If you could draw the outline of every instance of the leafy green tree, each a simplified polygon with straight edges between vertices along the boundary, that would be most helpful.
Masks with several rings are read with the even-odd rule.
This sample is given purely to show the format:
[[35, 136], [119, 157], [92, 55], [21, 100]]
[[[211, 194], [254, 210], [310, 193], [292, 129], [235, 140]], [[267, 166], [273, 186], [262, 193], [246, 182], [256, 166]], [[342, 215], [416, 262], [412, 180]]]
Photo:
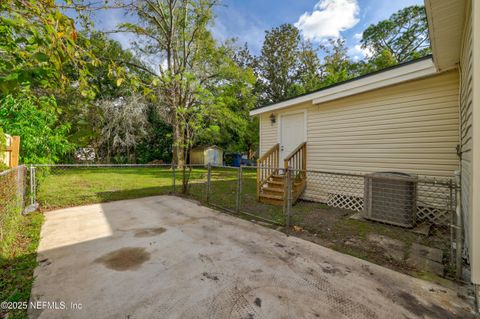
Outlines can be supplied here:
[[172, 159], [172, 147], [173, 143], [172, 134], [172, 129], [170, 125], [166, 123], [159, 113], [154, 105], [149, 104], [149, 107], [147, 112], [148, 116], [148, 122], [149, 124], [147, 129], [148, 133], [141, 143], [137, 146], [136, 153], [137, 161], [141, 163], [147, 163], [156, 160], [161, 160], [165, 163], [171, 163]]
[[361, 42], [363, 49], [368, 49], [373, 54], [369, 61], [378, 69], [393, 65], [424, 56], [431, 52], [428, 34], [428, 28], [425, 8], [422, 6], [414, 5], [403, 9], [393, 14], [390, 18], [369, 26], [363, 33]]
[[283, 100], [293, 95], [292, 88], [298, 81], [299, 60], [298, 58], [300, 41], [301, 41], [299, 30], [294, 26], [290, 24], [284, 24], [266, 32], [261, 54], [258, 58], [258, 67], [257, 71], [259, 84], [258, 85], [261, 93], [259, 97], [261, 104], [272, 103]]
[[74, 21], [61, 12], [54, 1], [42, 0], [21, 1], [17, 0], [5, 0], [0, 3], [0, 57], [0, 96], [20, 91], [25, 87], [29, 87], [33, 90], [44, 90], [64, 88], [69, 84], [69, 79], [65, 74], [64, 66], [68, 63], [74, 63], [79, 73], [78, 82], [78, 89], [83, 95], [88, 96], [94, 94], [87, 80], [88, 72], [86, 65], [99, 63], [92, 53], [77, 44], [77, 32], [75, 28]]
[[[100, 107], [99, 101], [115, 100], [121, 98], [126, 98], [137, 92], [143, 92], [142, 81], [149, 84], [153, 78], [149, 74], [141, 70], [144, 66], [142, 62], [135, 58], [131, 51], [123, 49], [119, 42], [108, 38], [104, 33], [94, 32], [79, 34], [78, 44], [89, 48], [101, 63], [87, 66], [89, 74], [88, 80], [96, 90], [95, 99], [88, 99], [79, 94], [76, 85], [71, 86], [64, 91], [59, 91], [56, 95], [58, 103], [62, 110], [61, 121], [71, 123], [70, 140], [81, 147], [93, 147], [98, 154], [109, 154], [113, 157], [115, 149], [110, 149], [110, 153], [105, 149], [100, 149], [107, 144], [102, 143], [102, 130], [105, 124], [103, 111]], [[77, 72], [74, 64], [70, 63], [68, 75], [72, 82], [77, 80]]]
[[350, 60], [344, 39], [338, 38], [340, 39], [329, 39], [328, 44], [320, 46], [325, 54], [322, 69], [323, 74], [322, 81], [322, 86], [327, 86], [347, 80], [357, 75], [355, 71], [354, 63]]
[[303, 89], [304, 93], [310, 92], [316, 90], [322, 86], [322, 78], [323, 80], [322, 67], [321, 62], [318, 56], [318, 49], [314, 48], [311, 42], [302, 42], [299, 54], [300, 65], [299, 72], [300, 84]]
[[69, 124], [58, 125], [58, 110], [55, 99], [51, 96], [37, 97], [31, 96], [28, 91], [26, 94], [21, 93], [16, 97], [8, 95], [0, 99], [0, 127], [9, 134], [21, 136], [20, 159], [22, 163], [52, 163], [56, 162], [66, 154], [68, 154], [74, 148], [67, 138], [69, 128]]
[[[174, 162], [179, 166], [184, 166], [188, 152], [192, 145], [199, 142], [203, 136], [220, 136], [221, 127], [226, 123], [232, 123], [238, 116], [233, 110], [237, 107], [231, 104], [239, 102], [233, 98], [245, 93], [240, 84], [245, 77], [235, 64], [228, 46], [218, 46], [212, 36], [208, 27], [213, 18], [213, 7], [217, 4], [217, 0], [143, 0], [135, 3], [131, 9], [139, 18], [139, 24], [120, 24], [120, 30], [132, 32], [138, 35], [137, 47], [145, 56], [159, 60], [158, 73], [152, 72], [155, 96], [158, 112], [173, 129], [174, 153]], [[232, 121], [225, 121], [228, 117]]]
[[209, 144], [213, 143], [223, 147], [228, 151], [232, 151], [236, 152], [248, 150], [255, 145], [250, 141], [249, 126], [252, 120], [249, 115], [249, 111], [254, 107], [256, 100], [253, 90], [256, 80], [253, 70], [245, 64], [242, 68], [241, 63], [237, 62], [238, 56], [244, 49], [238, 49], [232, 45], [226, 44], [220, 48], [220, 54], [226, 59], [218, 66], [218, 74], [222, 80], [217, 82], [213, 82], [206, 87], [211, 97], [211, 102], [209, 107], [207, 120], [204, 129], [200, 130], [195, 141], [196, 144]]

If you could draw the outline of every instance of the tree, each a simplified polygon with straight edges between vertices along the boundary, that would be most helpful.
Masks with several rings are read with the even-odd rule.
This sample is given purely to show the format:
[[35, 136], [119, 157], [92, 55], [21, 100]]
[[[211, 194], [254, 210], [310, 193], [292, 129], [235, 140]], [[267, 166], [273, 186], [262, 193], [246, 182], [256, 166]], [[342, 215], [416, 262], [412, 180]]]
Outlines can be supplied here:
[[[99, 104], [103, 114], [103, 121], [101, 138], [101, 142], [106, 150], [106, 158], [109, 163], [112, 154], [121, 155], [126, 158], [126, 162], [130, 162], [134, 161], [135, 150], [138, 144], [146, 137], [148, 124], [147, 117], [148, 106], [143, 97], [135, 94], [125, 97], [121, 97], [117, 99], [101, 101]], [[122, 159], [117, 161], [124, 162]]]
[[367, 49], [373, 54], [370, 60], [372, 64], [380, 68], [404, 62], [424, 56], [431, 52], [428, 34], [428, 28], [425, 7], [414, 5], [403, 9], [395, 13], [388, 19], [381, 21], [374, 25], [370, 25], [363, 33], [361, 42], [362, 48]]
[[0, 125], [7, 134], [21, 136], [20, 160], [24, 163], [53, 163], [57, 161], [74, 148], [68, 140], [67, 135], [69, 128], [68, 124], [58, 125], [58, 109], [55, 99], [50, 96], [36, 97], [22, 92], [15, 97], [12, 95], [8, 95], [0, 99]]
[[[78, 45], [88, 48], [100, 60], [99, 64], [87, 66], [89, 83], [95, 88], [96, 93], [94, 98], [86, 98], [80, 94], [76, 85], [69, 86], [66, 90], [57, 92], [56, 97], [59, 105], [63, 111], [60, 118], [61, 121], [71, 123], [71, 128], [69, 137], [72, 142], [82, 147], [93, 147], [97, 154], [108, 154], [106, 150], [100, 149], [106, 145], [101, 142], [102, 129], [104, 128], [103, 113], [100, 102], [130, 97], [134, 92], [143, 92], [141, 80], [150, 84], [153, 78], [140, 67], [146, 68], [142, 62], [138, 60], [130, 50], [123, 49], [119, 42], [108, 38], [105, 34], [95, 31], [90, 33], [80, 32], [78, 38]], [[78, 78], [77, 71], [74, 64], [70, 63], [64, 68], [69, 71], [65, 74], [75, 83]], [[115, 156], [114, 150], [110, 149], [110, 155]]]
[[324, 61], [322, 68], [323, 75], [322, 82], [322, 86], [329, 86], [349, 79], [357, 75], [353, 63], [350, 59], [345, 44], [345, 40], [341, 38], [336, 39], [329, 39], [328, 44], [321, 46], [325, 54]]
[[278, 102], [287, 98], [293, 95], [292, 88], [298, 81], [299, 60], [298, 57], [300, 40], [300, 34], [298, 29], [294, 26], [290, 24], [284, 24], [266, 32], [261, 54], [258, 58], [258, 85], [261, 93], [259, 97], [262, 104]]
[[139, 24], [124, 23], [120, 25], [120, 30], [137, 34], [139, 38], [137, 45], [139, 51], [159, 61], [159, 74], [151, 72], [154, 77], [155, 90], [158, 107], [166, 120], [172, 127], [174, 144], [174, 160], [177, 165], [184, 166], [187, 153], [191, 145], [197, 124], [194, 119], [199, 117], [199, 110], [206, 106], [201, 102], [203, 95], [203, 88], [206, 82], [216, 77], [211, 58], [214, 54], [215, 48], [214, 41], [207, 27], [212, 18], [212, 7], [218, 2], [215, 0], [141, 0], [130, 4], [131, 11], [139, 16]]
[[252, 120], [249, 115], [249, 111], [254, 107], [256, 100], [253, 90], [256, 78], [252, 69], [245, 63], [238, 61], [240, 55], [248, 56], [245, 51], [245, 48], [241, 49], [237, 48], [233, 44], [227, 43], [221, 47], [221, 55], [226, 59], [218, 68], [218, 74], [221, 81], [212, 82], [206, 88], [210, 94], [212, 99], [208, 111], [205, 115], [206, 120], [205, 125], [198, 133], [195, 143], [200, 144], [216, 144], [224, 148], [228, 151], [238, 152], [248, 150], [255, 145], [250, 141], [249, 126]]
[[43, 95], [45, 90], [63, 88], [69, 84], [69, 79], [65, 74], [64, 64], [74, 63], [79, 73], [78, 82], [80, 91], [86, 96], [93, 94], [91, 87], [87, 80], [88, 72], [85, 67], [89, 64], [95, 64], [99, 62], [91, 52], [77, 45], [77, 33], [73, 20], [61, 13], [54, 1], [42, 0], [21, 1], [15, 0], [5, 0], [0, 3], [0, 49], [0, 96], [19, 91], [26, 87], [37, 90], [41, 89]]
[[318, 50], [314, 48], [311, 42], [306, 41], [301, 43], [301, 47], [299, 53], [299, 60], [300, 64], [299, 69], [299, 76], [301, 85], [303, 89], [303, 93], [311, 92], [321, 87], [323, 78], [321, 62], [318, 56]]

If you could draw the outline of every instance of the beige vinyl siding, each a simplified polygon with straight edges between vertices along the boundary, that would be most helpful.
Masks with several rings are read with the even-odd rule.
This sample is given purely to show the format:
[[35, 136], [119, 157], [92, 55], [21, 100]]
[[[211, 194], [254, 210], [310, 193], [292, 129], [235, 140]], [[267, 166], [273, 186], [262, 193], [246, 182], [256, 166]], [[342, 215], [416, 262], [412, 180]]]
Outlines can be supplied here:
[[261, 154], [265, 153], [278, 139], [278, 115], [285, 112], [307, 110], [307, 142], [308, 154], [307, 165], [308, 169], [329, 171], [366, 173], [378, 171], [399, 171], [423, 175], [450, 176], [459, 168], [456, 147], [459, 141], [458, 126], [458, 71], [450, 71], [441, 74], [325, 103], [314, 105], [309, 102], [275, 112], [277, 123], [271, 125], [268, 112], [260, 115], [260, 134]]
[[458, 142], [458, 82], [457, 71], [443, 74], [362, 94], [355, 96], [322, 104], [310, 108], [308, 115], [308, 167], [312, 169], [366, 173], [377, 171], [398, 171], [426, 175], [438, 175], [451, 176], [458, 167], [458, 160], [455, 149]]
[[463, 40], [462, 50], [460, 58], [461, 80], [460, 97], [460, 114], [461, 142], [462, 160], [461, 165], [462, 171], [461, 175], [462, 191], [462, 208], [465, 227], [465, 247], [470, 251], [470, 238], [471, 230], [470, 215], [472, 211], [472, 203], [471, 199], [472, 193], [472, 125], [473, 87], [472, 82], [473, 78], [472, 61], [472, 23], [470, 6], [468, 6], [467, 11], [465, 28]]
[[[277, 123], [271, 125], [269, 117], [271, 113], [261, 115], [261, 155], [278, 141], [278, 116], [284, 112], [307, 111], [307, 169], [334, 172], [369, 173], [379, 171], [397, 171], [430, 176], [452, 176], [455, 170], [459, 170], [459, 160], [455, 150], [459, 140], [458, 74], [456, 70], [429, 77], [317, 105], [313, 105], [309, 102], [290, 107], [282, 111], [275, 112]], [[327, 189], [325, 185], [316, 183], [313, 177], [307, 180], [307, 188], [304, 195], [305, 199], [327, 202], [331, 199], [333, 189]], [[342, 194], [362, 199], [364, 190], [362, 182], [358, 181], [350, 189], [350, 194]], [[336, 184], [335, 180], [331, 179], [329, 188]], [[342, 183], [339, 176], [338, 185]]]
[[259, 153], [260, 156], [267, 152], [273, 146], [278, 143], [278, 137], [277, 139], [278, 129], [278, 117], [276, 117], [276, 122], [272, 124], [270, 118], [270, 113], [265, 113], [260, 115], [260, 119], [259, 123], [260, 129], [260, 149]]

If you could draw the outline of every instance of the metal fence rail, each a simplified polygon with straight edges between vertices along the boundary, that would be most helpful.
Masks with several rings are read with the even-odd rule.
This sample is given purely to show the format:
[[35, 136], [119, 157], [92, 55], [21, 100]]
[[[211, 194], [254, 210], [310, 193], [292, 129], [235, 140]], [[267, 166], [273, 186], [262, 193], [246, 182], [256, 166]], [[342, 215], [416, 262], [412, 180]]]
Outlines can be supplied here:
[[[41, 206], [46, 209], [149, 196], [171, 194], [188, 197], [210, 206], [250, 219], [266, 221], [272, 224], [284, 226], [286, 230], [303, 236], [308, 233], [321, 244], [388, 266], [414, 267], [408, 263], [410, 245], [417, 244], [441, 250], [444, 259], [439, 261], [444, 267], [447, 275], [455, 268], [454, 247], [461, 247], [462, 239], [452, 231], [457, 226], [454, 217], [455, 213], [457, 185], [454, 179], [449, 177], [402, 176], [376, 174], [372, 175], [308, 170], [289, 170], [279, 172], [276, 178], [284, 178], [283, 205], [274, 205], [259, 201], [257, 197], [257, 167], [238, 167], [190, 165], [180, 169], [166, 163], [163, 165], [33, 165], [29, 173], [33, 178], [32, 187]], [[390, 256], [382, 245], [382, 241], [392, 242], [399, 247], [402, 259], [382, 259], [378, 256]], [[298, 200], [292, 195], [299, 178], [304, 181], [306, 175], [306, 187]], [[415, 229], [423, 227], [421, 235], [397, 226]]]

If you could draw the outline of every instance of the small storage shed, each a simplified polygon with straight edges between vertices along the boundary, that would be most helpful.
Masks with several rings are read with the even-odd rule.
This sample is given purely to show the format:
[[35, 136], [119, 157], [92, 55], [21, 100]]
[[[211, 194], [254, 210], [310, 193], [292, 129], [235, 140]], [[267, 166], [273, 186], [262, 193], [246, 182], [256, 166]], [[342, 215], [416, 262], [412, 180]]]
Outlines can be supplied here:
[[224, 150], [214, 145], [212, 146], [201, 146], [194, 148], [190, 152], [190, 164], [200, 164], [205, 165], [209, 164], [214, 165], [219, 165], [219, 166], [223, 165], [223, 158]]

